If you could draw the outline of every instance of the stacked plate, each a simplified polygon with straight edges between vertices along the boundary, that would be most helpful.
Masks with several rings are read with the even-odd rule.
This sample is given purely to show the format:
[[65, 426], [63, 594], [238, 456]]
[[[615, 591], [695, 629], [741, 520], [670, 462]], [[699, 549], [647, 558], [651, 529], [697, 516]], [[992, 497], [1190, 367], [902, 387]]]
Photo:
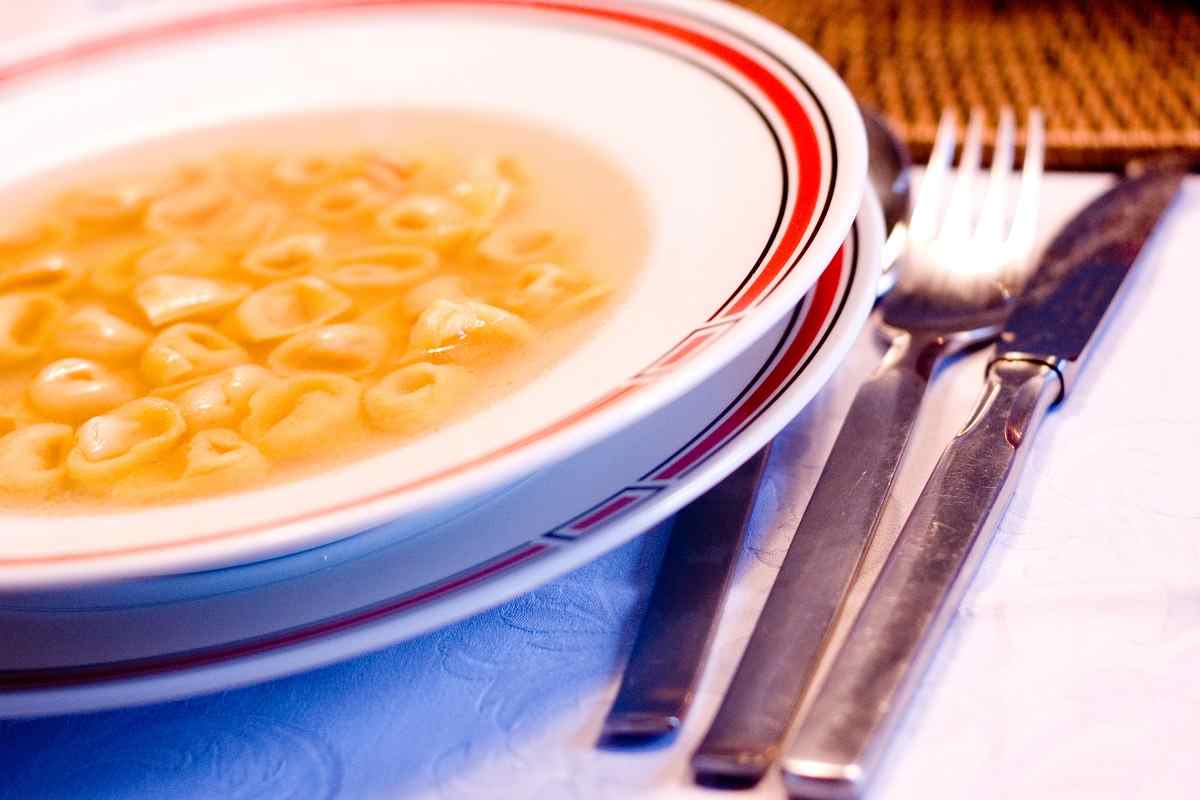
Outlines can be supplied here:
[[280, 112], [385, 106], [501, 111], [559, 129], [606, 152], [637, 182], [649, 210], [653, 236], [648, 265], [614, 312], [586, 344], [514, 395], [413, 445], [287, 484], [169, 507], [56, 517], [5, 513], [0, 547], [0, 716], [58, 713], [165, 699], [264, 680], [377, 648], [493, 606], [592, 559], [662, 520], [733, 470], [790, 421], [831, 375], [859, 332], [874, 299], [884, 227], [875, 201], [865, 194], [866, 140], [853, 100], [828, 66], [785, 32], [728, 5], [692, 0], [613, 4], [554, 0], [333, 0], [214, 8], [201, 15], [124, 18], [28, 44], [0, 67], [0, 110], [13, 124], [0, 133], [5, 152], [22, 154], [0, 168], [0, 183], [167, 131]]

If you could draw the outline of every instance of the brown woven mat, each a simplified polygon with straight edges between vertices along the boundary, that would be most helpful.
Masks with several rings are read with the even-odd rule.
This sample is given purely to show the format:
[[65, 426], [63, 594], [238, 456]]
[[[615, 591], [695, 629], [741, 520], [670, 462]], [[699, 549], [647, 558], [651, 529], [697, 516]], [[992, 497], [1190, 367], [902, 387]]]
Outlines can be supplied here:
[[1156, 0], [1069, 0], [972, 2], [963, 0], [735, 0], [791, 30], [833, 64], [863, 104], [882, 111], [908, 141], [917, 160], [927, 156], [942, 108], [955, 107], [963, 114], [972, 106], [983, 106], [994, 120], [997, 109], [1007, 104], [1017, 108], [1019, 120], [1030, 106], [1041, 106], [1047, 122], [1047, 165], [1052, 168], [1101, 169], [1118, 167], [1134, 156], [1179, 149], [1200, 158], [1200, 5]]

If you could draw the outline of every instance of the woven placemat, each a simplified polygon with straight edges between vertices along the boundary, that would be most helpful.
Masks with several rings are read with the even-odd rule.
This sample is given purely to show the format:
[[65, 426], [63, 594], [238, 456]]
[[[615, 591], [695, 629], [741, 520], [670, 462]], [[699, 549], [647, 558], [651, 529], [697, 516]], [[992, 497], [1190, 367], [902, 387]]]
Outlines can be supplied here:
[[862, 104], [881, 111], [908, 142], [918, 160], [928, 155], [941, 110], [955, 107], [963, 116], [971, 107], [982, 106], [993, 121], [1000, 106], [1013, 105], [1021, 120], [1029, 106], [1041, 106], [1047, 123], [1047, 166], [1060, 169], [1115, 169], [1136, 156], [1177, 149], [1200, 159], [1200, 5], [1181, 2], [1105, 0], [991, 0], [734, 0], [784, 26], [821, 53], [837, 69]]

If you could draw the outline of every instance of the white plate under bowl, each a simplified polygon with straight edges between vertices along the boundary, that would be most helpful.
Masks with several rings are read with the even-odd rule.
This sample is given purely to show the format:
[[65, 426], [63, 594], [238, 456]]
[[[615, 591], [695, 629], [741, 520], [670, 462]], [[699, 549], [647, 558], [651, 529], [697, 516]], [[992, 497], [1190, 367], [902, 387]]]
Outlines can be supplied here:
[[773, 437], [809, 401], [842, 360], [867, 317], [875, 295], [883, 233], [882, 217], [873, 198], [865, 207], [843, 249], [803, 303], [745, 353], [694, 392], [474, 512], [403, 541], [368, 552], [346, 551], [360, 536], [274, 561], [195, 575], [150, 579], [109, 588], [88, 587], [68, 593], [0, 598], [0, 640], [10, 644], [0, 652], [0, 717], [47, 715], [153, 702], [253, 683], [343, 659], [408, 638], [498, 604], [593, 559], [661, 521], [724, 477]]
[[727, 4], [702, 0], [608, 3], [567, 0], [304, 0], [212, 11], [199, 16], [124, 19], [103, 30], [69, 31], [5, 52], [0, 69], [0, 151], [21, 156], [0, 160], [0, 185], [151, 137], [265, 115], [312, 110], [422, 107], [505, 113], [563, 132], [605, 153], [644, 195], [652, 232], [648, 264], [610, 317], [580, 349], [522, 389], [458, 424], [402, 447], [293, 483], [175, 506], [70, 516], [4, 514], [0, 551], [0, 586], [10, 589], [66, 586], [219, 567], [293, 553], [393, 520], [389, 535], [401, 537], [458, 514], [529, 475], [615, 434], [686, 393], [743, 352], [795, 306], [845, 239], [865, 186], [865, 136], [855, 103], [830, 68], [803, 44], [769, 23]]

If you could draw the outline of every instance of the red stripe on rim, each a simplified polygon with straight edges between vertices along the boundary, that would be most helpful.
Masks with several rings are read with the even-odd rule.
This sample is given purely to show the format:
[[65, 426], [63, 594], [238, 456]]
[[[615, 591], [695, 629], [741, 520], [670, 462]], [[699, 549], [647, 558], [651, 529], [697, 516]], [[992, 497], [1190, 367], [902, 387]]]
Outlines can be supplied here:
[[610, 518], [645, 497], [647, 495], [624, 495], [604, 505], [599, 509], [567, 527], [573, 531], [583, 531]]
[[525, 562], [549, 549], [547, 545], [531, 544], [475, 570], [462, 573], [432, 587], [407, 596], [387, 601], [351, 614], [287, 632], [281, 635], [246, 641], [230, 647], [220, 647], [183, 654], [76, 667], [0, 672], [0, 692], [70, 686], [93, 682], [132, 678], [215, 664], [229, 659], [246, 657], [343, 631], [411, 608], [466, 587]]
[[705, 330], [688, 338], [685, 342], [650, 368], [646, 372], [655, 371], [668, 368], [696, 354], [703, 346], [719, 336], [722, 330], [709, 331]]
[[653, 480], [672, 480], [705, 457], [735, 432], [772, 398], [782, 384], [799, 364], [821, 331], [838, 294], [842, 270], [843, 247], [838, 252], [833, 262], [819, 280], [814, 290], [812, 306], [806, 315], [796, 338], [772, 371], [747, 398], [712, 431], [665, 468], [653, 476]]
[[[343, 10], [435, 6], [473, 6], [536, 9], [620, 23], [688, 45], [727, 65], [756, 86], [775, 106], [792, 139], [798, 165], [817, 165], [815, 169], [800, 167], [794, 208], [773, 255], [737, 298], [717, 318], [737, 315], [764, 298], [787, 267], [815, 215], [820, 192], [821, 154], [816, 133], [800, 101], [770, 69], [732, 46], [669, 19], [638, 15], [632, 11], [554, 0], [312, 0], [224, 10], [103, 37], [0, 67], [0, 84], [49, 68], [108, 53], [127, 46], [160, 43], [241, 24]], [[116, 556], [128, 556], [199, 545], [310, 520], [429, 486], [519, 450], [573, 426], [611, 406], [646, 383], [622, 386], [566, 417], [491, 452], [425, 476], [363, 496], [268, 521], [203, 533], [181, 540], [43, 556], [0, 559], [0, 566], [8, 567], [85, 561]], [[808, 319], [819, 327], [823, 320], [814, 320]], [[675, 368], [688, 359], [678, 359]]]

